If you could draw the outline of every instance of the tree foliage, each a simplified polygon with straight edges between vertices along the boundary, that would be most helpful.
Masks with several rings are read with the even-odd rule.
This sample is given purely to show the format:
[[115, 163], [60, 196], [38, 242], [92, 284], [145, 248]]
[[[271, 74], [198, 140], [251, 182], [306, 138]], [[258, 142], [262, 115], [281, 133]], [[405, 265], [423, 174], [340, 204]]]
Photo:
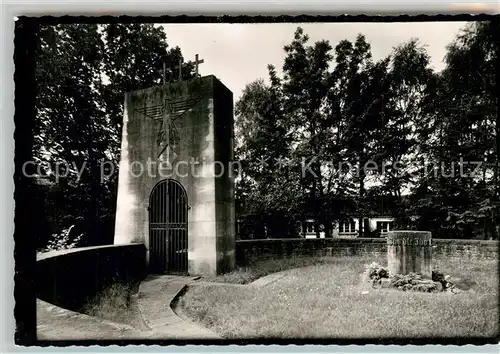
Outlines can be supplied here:
[[[500, 197], [499, 167], [500, 145], [498, 99], [499, 28], [497, 22], [478, 22], [467, 25], [448, 46], [444, 71], [432, 70], [426, 47], [415, 38], [394, 48], [388, 56], [377, 60], [373, 58], [368, 38], [360, 33], [354, 41], [344, 40], [334, 44], [322, 39], [312, 43], [301, 27], [297, 28], [289, 44], [283, 47], [285, 57], [279, 70], [273, 65], [268, 65], [268, 77], [249, 84], [236, 104], [236, 157], [242, 165], [236, 188], [237, 212], [240, 216], [251, 214], [264, 229], [256, 233], [266, 234], [264, 225], [293, 234], [293, 223], [313, 216], [317, 235], [322, 229], [329, 236], [334, 223], [345, 218], [362, 218], [381, 212], [395, 217], [397, 227], [430, 230], [439, 238], [481, 237], [498, 238], [499, 217], [493, 203]], [[36, 123], [34, 133], [33, 159], [40, 168], [34, 198], [40, 202], [41, 230], [37, 246], [45, 247], [55, 234], [63, 233], [68, 242], [81, 235], [82, 244], [99, 244], [112, 242], [124, 97], [126, 92], [161, 84], [163, 61], [167, 68], [165, 81], [177, 80], [175, 67], [180, 60], [183, 64], [183, 78], [192, 78], [193, 64], [184, 61], [180, 48], [169, 48], [163, 28], [148, 24], [72, 24], [40, 27], [38, 35], [36, 78], [37, 82]], [[104, 179], [101, 169], [108, 161], [116, 170]]]
[[[39, 194], [43, 200], [41, 212], [47, 217], [49, 228], [39, 234], [38, 247], [44, 247], [53, 236], [71, 227], [72, 235], [76, 237], [83, 233], [82, 244], [99, 244], [112, 242], [116, 203], [117, 171], [123, 114], [124, 96], [126, 92], [162, 84], [162, 63], [166, 62], [166, 82], [177, 79], [177, 73], [174, 68], [182, 58], [180, 48], [168, 48], [166, 35], [162, 28], [149, 24], [111, 24], [105, 25], [85, 24], [42, 26], [38, 34], [36, 77], [37, 87], [35, 138], [33, 153], [34, 160], [41, 169], [37, 177]], [[184, 78], [192, 77], [192, 63], [183, 63]], [[103, 168], [113, 166], [114, 171], [106, 171], [103, 175]]]
[[[316, 222], [316, 234], [321, 229], [329, 233], [332, 223], [346, 217], [362, 219], [380, 211], [381, 201], [385, 201], [384, 213], [395, 217], [397, 227], [430, 230], [438, 237], [496, 237], [494, 227], [499, 224], [494, 215], [493, 200], [498, 197], [499, 173], [494, 167], [499, 155], [496, 66], [498, 59], [498, 23], [469, 23], [448, 47], [444, 70], [438, 73], [432, 69], [426, 47], [414, 38], [394, 48], [390, 55], [379, 60], [373, 60], [370, 45], [365, 36], [360, 33], [354, 42], [342, 40], [334, 47], [326, 40], [310, 44], [308, 36], [299, 26], [290, 44], [284, 47], [285, 57], [282, 68], [282, 77], [278, 77], [274, 67], [270, 66], [269, 85], [261, 79], [247, 86], [236, 107], [237, 125], [240, 131], [238, 152], [246, 167], [237, 185], [245, 204], [240, 204], [240, 213], [275, 214], [284, 211], [303, 219], [310, 215]], [[286, 168], [260, 163], [262, 157], [277, 160], [279, 156], [291, 162]], [[300, 167], [304, 160], [309, 162], [306, 174]], [[346, 162], [349, 168], [342, 168], [338, 162]], [[481, 166], [472, 174], [477, 163]]]

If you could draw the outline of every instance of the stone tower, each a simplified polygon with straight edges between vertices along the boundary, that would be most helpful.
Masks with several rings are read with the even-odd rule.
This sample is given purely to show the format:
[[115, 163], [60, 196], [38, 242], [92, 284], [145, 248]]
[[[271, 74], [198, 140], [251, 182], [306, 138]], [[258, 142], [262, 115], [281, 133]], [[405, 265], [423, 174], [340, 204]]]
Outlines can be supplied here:
[[235, 264], [235, 247], [234, 154], [233, 149], [234, 133], [232, 92], [215, 77], [211, 75], [132, 92], [127, 94], [125, 99], [114, 244], [145, 243], [148, 263], [160, 265], [158, 273], [171, 273], [174, 268], [181, 273], [195, 275], [214, 275], [231, 270]]

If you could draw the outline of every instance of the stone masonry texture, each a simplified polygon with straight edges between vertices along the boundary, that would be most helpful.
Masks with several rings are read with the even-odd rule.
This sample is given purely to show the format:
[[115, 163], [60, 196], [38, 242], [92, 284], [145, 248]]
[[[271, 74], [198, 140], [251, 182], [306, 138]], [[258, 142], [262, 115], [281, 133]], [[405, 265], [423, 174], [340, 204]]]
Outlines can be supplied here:
[[[188, 214], [188, 271], [190, 275], [213, 275], [233, 269], [235, 265], [235, 243], [234, 176], [231, 172], [234, 156], [233, 94], [214, 75], [198, 78], [132, 92], [126, 95], [125, 103], [119, 175], [116, 222], [114, 244], [145, 243], [149, 260], [149, 225], [148, 220], [149, 196], [155, 185], [166, 178], [174, 179], [182, 184], [187, 193], [189, 209]], [[162, 120], [156, 120], [144, 113], [159, 109], [165, 101], [187, 103], [191, 108], [174, 122], [179, 141], [161, 154], [164, 146], [158, 144], [158, 132], [162, 127]]]

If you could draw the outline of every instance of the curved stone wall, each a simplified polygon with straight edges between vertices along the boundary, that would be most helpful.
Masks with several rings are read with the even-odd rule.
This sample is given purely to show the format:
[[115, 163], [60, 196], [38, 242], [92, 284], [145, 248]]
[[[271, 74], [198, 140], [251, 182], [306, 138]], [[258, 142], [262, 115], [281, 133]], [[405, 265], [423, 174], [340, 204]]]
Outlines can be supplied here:
[[[293, 239], [274, 239], [240, 240], [236, 241], [236, 260], [238, 265], [248, 265], [255, 261], [263, 260], [271, 258], [276, 259], [293, 256], [350, 256], [368, 254], [372, 254], [387, 255], [387, 240], [384, 238], [361, 238], [347, 239], [333, 238], [315, 239], [295, 238]], [[499, 241], [472, 240], [432, 239], [432, 253], [437, 256], [441, 255], [452, 258], [470, 259], [477, 258], [483, 258], [498, 259], [499, 255]]]
[[117, 282], [141, 281], [147, 275], [146, 258], [146, 250], [144, 244], [129, 244], [127, 245], [115, 245], [79, 248], [44, 253], [37, 256], [36, 280], [37, 297], [42, 300], [67, 309], [76, 310], [82, 306], [87, 298], [93, 296], [107, 286]]

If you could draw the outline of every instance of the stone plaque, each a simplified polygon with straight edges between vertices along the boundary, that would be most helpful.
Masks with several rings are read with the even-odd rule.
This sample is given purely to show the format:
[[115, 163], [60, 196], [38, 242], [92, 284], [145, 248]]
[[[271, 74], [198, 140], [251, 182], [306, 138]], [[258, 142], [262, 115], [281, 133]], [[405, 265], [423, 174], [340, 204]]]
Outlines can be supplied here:
[[427, 278], [432, 278], [432, 246], [431, 244], [432, 236], [431, 232], [423, 231], [389, 231], [387, 239], [387, 246], [388, 268], [390, 275], [399, 274], [407, 274], [412, 272], [421, 274]]

